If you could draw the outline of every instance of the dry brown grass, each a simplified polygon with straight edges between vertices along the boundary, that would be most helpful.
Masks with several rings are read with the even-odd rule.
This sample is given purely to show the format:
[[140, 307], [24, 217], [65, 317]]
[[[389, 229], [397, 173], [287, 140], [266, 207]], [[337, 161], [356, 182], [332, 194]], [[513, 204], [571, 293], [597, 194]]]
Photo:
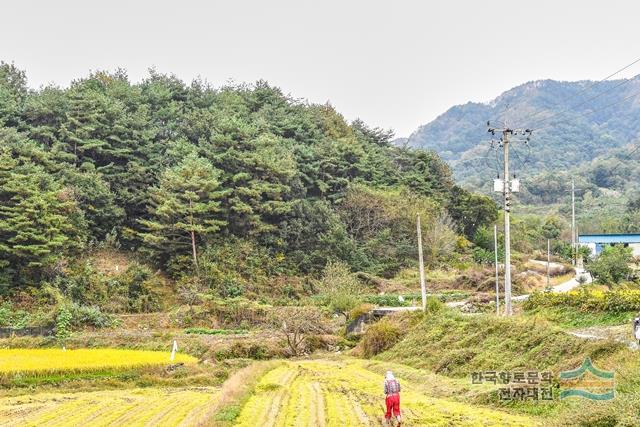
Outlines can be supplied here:
[[267, 361], [263, 362], [256, 362], [238, 371], [226, 380], [222, 386], [220, 393], [220, 397], [208, 411], [199, 426], [210, 426], [214, 427], [230, 425], [240, 412], [241, 408], [251, 395], [259, 379], [267, 372], [275, 368], [283, 363], [282, 361]]
[[93, 252], [91, 255], [92, 262], [98, 272], [108, 276], [113, 276], [118, 275], [127, 270], [132, 259], [125, 253], [111, 249], [104, 249]]
[[[552, 262], [549, 269], [549, 273], [551, 277], [573, 273], [574, 273], [574, 269], [567, 265]], [[543, 262], [535, 262], [529, 261], [524, 264], [524, 268], [528, 270], [534, 271], [538, 273], [546, 276], [546, 264]]]

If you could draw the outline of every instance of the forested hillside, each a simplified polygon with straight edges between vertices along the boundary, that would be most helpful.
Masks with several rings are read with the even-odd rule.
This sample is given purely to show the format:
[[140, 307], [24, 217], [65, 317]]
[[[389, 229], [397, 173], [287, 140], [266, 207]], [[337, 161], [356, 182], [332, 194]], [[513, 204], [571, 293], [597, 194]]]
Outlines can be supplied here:
[[495, 155], [488, 150], [490, 137], [487, 133], [486, 121], [492, 120], [497, 127], [506, 121], [508, 126], [534, 129], [530, 147], [514, 144], [514, 161], [516, 168], [529, 174], [550, 170], [555, 173], [579, 165], [584, 165], [597, 157], [634, 142], [640, 131], [640, 124], [637, 119], [640, 112], [640, 77], [628, 80], [613, 80], [596, 83], [590, 81], [564, 82], [549, 80], [530, 82], [507, 91], [489, 103], [470, 103], [453, 107], [432, 122], [421, 127], [408, 138], [408, 145], [434, 150], [452, 165], [455, 177], [469, 184], [485, 184], [487, 172], [495, 171]]
[[490, 119], [495, 126], [503, 126], [505, 122], [511, 127], [532, 128], [534, 132], [527, 144], [521, 138], [511, 145], [511, 171], [522, 180], [521, 191], [516, 198], [516, 212], [558, 213], [568, 219], [570, 214], [570, 200], [571, 178], [575, 179], [579, 228], [582, 232], [638, 232], [636, 219], [640, 214], [637, 207], [638, 192], [635, 183], [640, 176], [638, 143], [640, 145], [640, 77], [626, 80], [564, 82], [545, 80], [526, 83], [504, 93], [489, 103], [470, 103], [453, 107], [432, 122], [421, 127], [410, 136], [405, 145], [435, 150], [452, 168], [454, 177], [466, 188], [472, 188], [492, 196], [492, 179], [503, 171], [502, 151], [497, 144], [498, 136], [488, 135], [486, 123]]
[[29, 90], [25, 73], [11, 64], [0, 65], [0, 282], [4, 293], [27, 287], [54, 286], [86, 297], [91, 284], [71, 279], [74, 260], [95, 248], [111, 247], [128, 252], [161, 269], [173, 278], [198, 277], [203, 285], [224, 297], [245, 293], [256, 275], [312, 275], [333, 259], [344, 261], [351, 269], [389, 277], [415, 259], [415, 215], [421, 212], [426, 229], [439, 229], [454, 242], [456, 233], [471, 237], [479, 226], [495, 221], [497, 209], [490, 199], [467, 192], [455, 184], [448, 167], [434, 152], [391, 146], [392, 133], [356, 121], [349, 123], [329, 105], [316, 105], [292, 98], [264, 82], [215, 88], [200, 79], [188, 85], [173, 76], [152, 71], [141, 83], [130, 83], [125, 71], [96, 72], [64, 88], [52, 86]]

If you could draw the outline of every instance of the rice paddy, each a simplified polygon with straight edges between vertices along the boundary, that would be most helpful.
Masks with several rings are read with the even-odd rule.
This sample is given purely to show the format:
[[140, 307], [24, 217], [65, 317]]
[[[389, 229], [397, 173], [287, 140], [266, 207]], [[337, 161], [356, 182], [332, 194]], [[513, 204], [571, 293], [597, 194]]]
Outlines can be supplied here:
[[[289, 362], [269, 372], [260, 380], [253, 395], [247, 402], [236, 421], [238, 426], [380, 426], [383, 419], [382, 377], [364, 368], [358, 360], [334, 361], [318, 360]], [[401, 379], [403, 386], [402, 398], [403, 425], [456, 426], [525, 426], [536, 425], [535, 421], [527, 417], [514, 415], [501, 411], [448, 400], [430, 397], [416, 391], [411, 383]]]
[[35, 374], [49, 372], [68, 371], [72, 372], [98, 370], [108, 368], [127, 368], [175, 363], [194, 363], [198, 360], [188, 355], [178, 354], [172, 363], [168, 352], [128, 350], [124, 349], [85, 349], [67, 350], [46, 348], [48, 349], [0, 349], [0, 374], [23, 373], [31, 373]]
[[[371, 362], [354, 359], [320, 360], [285, 361], [263, 374], [237, 414], [226, 425], [249, 427], [260, 426], [380, 426], [383, 420], [382, 376], [366, 368]], [[0, 398], [0, 426], [188, 426], [206, 423], [221, 396], [219, 387], [149, 387], [72, 393], [68, 392], [56, 393], [47, 392]], [[400, 376], [403, 388], [402, 397], [403, 425], [456, 426], [526, 426], [537, 425], [534, 419], [490, 408], [429, 396], [420, 385]], [[40, 371], [38, 364], [43, 364], [43, 369], [75, 370], [168, 363], [168, 353], [110, 350], [0, 350], [1, 372]], [[193, 358], [182, 356], [176, 361], [193, 362]], [[20, 355], [26, 355], [26, 359], [20, 360]]]
[[217, 396], [217, 388], [178, 388], [174, 389], [154, 388], [139, 389], [72, 393], [45, 393], [0, 399], [0, 426], [114, 426], [184, 426], [197, 425], [211, 403]]

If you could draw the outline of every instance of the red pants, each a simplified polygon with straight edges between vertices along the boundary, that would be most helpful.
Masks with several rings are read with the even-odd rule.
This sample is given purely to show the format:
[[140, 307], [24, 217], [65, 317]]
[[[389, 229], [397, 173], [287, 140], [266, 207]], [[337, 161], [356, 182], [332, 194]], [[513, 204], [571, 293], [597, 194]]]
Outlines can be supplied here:
[[400, 395], [396, 393], [397, 394], [388, 395], [386, 398], [386, 412], [385, 417], [388, 421], [392, 415], [400, 418]]

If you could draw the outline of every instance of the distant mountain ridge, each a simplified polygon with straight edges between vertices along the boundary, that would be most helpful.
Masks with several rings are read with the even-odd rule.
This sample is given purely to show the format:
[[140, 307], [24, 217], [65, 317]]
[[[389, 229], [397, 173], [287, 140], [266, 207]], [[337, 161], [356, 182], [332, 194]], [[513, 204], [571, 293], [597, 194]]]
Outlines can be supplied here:
[[467, 187], [488, 189], [490, 178], [498, 173], [502, 166], [497, 152], [490, 147], [491, 135], [487, 133], [486, 120], [492, 120], [495, 126], [501, 126], [505, 119], [509, 127], [533, 128], [534, 132], [528, 147], [523, 144], [514, 144], [513, 169], [515, 173], [531, 176], [544, 171], [564, 171], [570, 168], [585, 166], [597, 158], [620, 152], [640, 136], [640, 75], [630, 79], [614, 80], [597, 83], [590, 81], [571, 82], [550, 80], [532, 81], [510, 89], [487, 103], [470, 102], [463, 105], [454, 106], [431, 122], [421, 126], [411, 134], [406, 143], [410, 146], [434, 150], [451, 165], [455, 178]]

